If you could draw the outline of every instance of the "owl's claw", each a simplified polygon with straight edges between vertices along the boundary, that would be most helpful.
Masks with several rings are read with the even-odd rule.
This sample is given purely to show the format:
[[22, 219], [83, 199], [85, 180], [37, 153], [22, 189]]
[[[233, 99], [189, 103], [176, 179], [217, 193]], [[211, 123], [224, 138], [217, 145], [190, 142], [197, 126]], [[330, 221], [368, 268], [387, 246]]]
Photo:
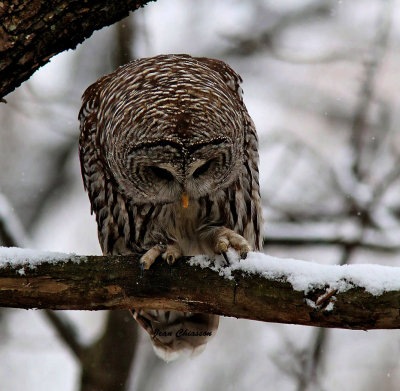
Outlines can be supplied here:
[[166, 256], [166, 260], [168, 264], [168, 265], [172, 265], [175, 261], [175, 257], [171, 254], [170, 254]]
[[224, 258], [228, 264], [230, 263], [226, 254], [229, 247], [231, 247], [238, 251], [241, 259], [245, 259], [249, 251], [251, 251], [251, 247], [245, 238], [233, 231], [229, 229], [224, 227], [219, 227], [215, 232], [215, 253], [222, 254]]
[[162, 256], [166, 261], [169, 266], [173, 265], [177, 259], [179, 259], [182, 255], [181, 249], [177, 243], [173, 243], [175, 244], [171, 244], [167, 245], [166, 251], [164, 252]]
[[215, 248], [216, 253], [222, 254], [222, 252], [227, 252], [230, 244], [228, 239], [226, 237], [222, 237], [222, 235], [218, 240], [216, 245]]
[[145, 264], [144, 262], [140, 262], [140, 278], [143, 278], [144, 274], [144, 270]]
[[229, 259], [225, 250], [224, 252], [222, 249], [221, 253], [225, 260], [228, 266], [229, 265], [230, 265]]
[[161, 254], [165, 248], [165, 246], [160, 244], [154, 246], [143, 255], [140, 259], [140, 266], [142, 270], [148, 270], [155, 261]]
[[176, 260], [182, 256], [182, 253], [180, 248], [176, 243], [166, 246], [162, 244], [155, 245], [142, 256], [140, 260], [141, 276], [143, 275], [143, 270], [148, 270], [155, 261], [159, 256], [166, 260], [167, 264], [171, 266]]

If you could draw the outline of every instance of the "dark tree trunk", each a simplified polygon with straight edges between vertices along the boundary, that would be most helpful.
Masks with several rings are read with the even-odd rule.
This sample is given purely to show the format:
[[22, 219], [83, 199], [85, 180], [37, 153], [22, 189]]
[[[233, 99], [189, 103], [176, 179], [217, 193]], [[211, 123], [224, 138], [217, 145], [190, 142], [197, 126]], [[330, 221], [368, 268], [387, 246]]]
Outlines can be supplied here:
[[80, 1], [66, 0], [55, 0], [51, 1], [33, 0], [28, 1], [14, 0], [2, 0], [0, 6], [0, 98], [4, 97], [26, 80], [41, 66], [47, 63], [51, 57], [67, 49], [73, 49], [96, 30], [114, 23], [128, 15], [129, 11], [133, 11], [149, 2], [151, 0], [84, 0]]
[[81, 382], [81, 391], [123, 391], [127, 389], [127, 384], [131, 366], [136, 349], [137, 339], [137, 327], [136, 322], [129, 311], [120, 311], [110, 311], [107, 319], [106, 328], [102, 337], [85, 352], [83, 359]]

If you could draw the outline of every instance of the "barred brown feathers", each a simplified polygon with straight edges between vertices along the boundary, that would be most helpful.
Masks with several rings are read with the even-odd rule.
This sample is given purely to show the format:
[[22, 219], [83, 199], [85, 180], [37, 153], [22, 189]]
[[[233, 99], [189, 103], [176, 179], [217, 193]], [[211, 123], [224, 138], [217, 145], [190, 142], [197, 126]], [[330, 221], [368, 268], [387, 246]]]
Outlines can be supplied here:
[[[96, 216], [100, 244], [104, 254], [143, 253], [141, 261], [145, 270], [160, 256], [171, 264], [181, 256], [223, 253], [231, 246], [244, 257], [249, 250], [259, 250], [261, 246], [261, 212], [258, 175], [258, 142], [255, 128], [242, 100], [240, 76], [222, 61], [185, 55], [161, 55], [131, 62], [98, 80], [85, 91], [80, 115], [80, 157], [83, 180], [90, 199], [92, 211]], [[218, 317], [211, 315], [184, 313], [174, 311], [132, 310], [135, 317], [151, 336], [156, 352], [165, 359], [174, 359], [184, 351], [195, 352], [203, 348], [218, 326]], [[192, 335], [176, 336], [179, 329], [188, 330]]]

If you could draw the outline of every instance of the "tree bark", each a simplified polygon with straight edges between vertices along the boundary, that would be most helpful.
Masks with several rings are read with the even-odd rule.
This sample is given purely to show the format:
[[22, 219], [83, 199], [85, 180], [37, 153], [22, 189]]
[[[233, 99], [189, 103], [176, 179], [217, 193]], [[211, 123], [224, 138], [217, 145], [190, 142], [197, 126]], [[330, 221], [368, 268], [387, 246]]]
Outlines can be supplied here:
[[106, 324], [105, 330], [100, 339], [85, 351], [82, 362], [81, 384], [80, 391], [125, 391], [128, 387], [128, 379], [130, 375], [130, 370], [136, 350], [138, 335], [138, 331], [136, 322], [129, 311], [110, 311]]
[[0, 98], [4, 97], [26, 80], [41, 66], [47, 63], [52, 56], [68, 49], [73, 49], [87, 38], [96, 30], [114, 23], [127, 16], [129, 12], [143, 6], [151, 0], [85, 0], [81, 1], [65, 0], [44, 1], [40, 0], [23, 1], [17, 0], [1, 0], [0, 8]]
[[314, 326], [356, 329], [393, 329], [400, 328], [400, 315], [398, 309], [400, 298], [400, 291], [389, 291], [376, 296], [357, 286], [344, 292], [339, 293], [328, 288], [311, 290], [306, 294], [302, 291], [296, 291], [284, 276], [277, 279], [269, 279], [255, 273], [248, 273], [238, 270], [232, 272], [233, 279], [227, 279], [212, 269], [188, 265], [187, 258], [179, 260], [170, 268], [165, 262], [157, 262], [148, 270], [141, 272], [139, 265], [139, 254], [129, 256], [99, 256], [77, 257], [71, 260], [46, 261], [40, 264], [6, 265], [0, 268], [0, 306], [23, 308], [43, 308], [59, 310], [90, 310], [144, 308], [164, 309], [215, 314], [270, 322], [289, 323]]

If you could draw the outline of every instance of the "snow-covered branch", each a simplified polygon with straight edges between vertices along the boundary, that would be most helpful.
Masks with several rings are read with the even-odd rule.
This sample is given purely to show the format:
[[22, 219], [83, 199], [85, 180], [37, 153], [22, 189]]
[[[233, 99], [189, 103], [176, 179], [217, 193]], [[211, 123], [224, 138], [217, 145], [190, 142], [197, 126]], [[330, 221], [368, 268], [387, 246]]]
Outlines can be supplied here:
[[68, 254], [41, 252], [11, 248], [0, 248], [0, 306], [23, 308], [73, 309], [88, 310], [140, 308], [168, 309], [184, 311], [213, 313], [227, 316], [273, 322], [355, 329], [400, 328], [398, 305], [400, 298], [400, 268], [374, 265], [358, 265], [332, 266], [296, 260], [275, 258], [263, 254], [251, 253], [246, 260], [238, 260], [233, 252], [229, 252], [230, 266], [224, 265], [222, 258], [218, 257], [214, 260], [201, 256], [179, 260], [170, 268], [164, 261], [157, 262], [147, 271], [141, 272], [137, 255], [127, 256], [80, 256]]

